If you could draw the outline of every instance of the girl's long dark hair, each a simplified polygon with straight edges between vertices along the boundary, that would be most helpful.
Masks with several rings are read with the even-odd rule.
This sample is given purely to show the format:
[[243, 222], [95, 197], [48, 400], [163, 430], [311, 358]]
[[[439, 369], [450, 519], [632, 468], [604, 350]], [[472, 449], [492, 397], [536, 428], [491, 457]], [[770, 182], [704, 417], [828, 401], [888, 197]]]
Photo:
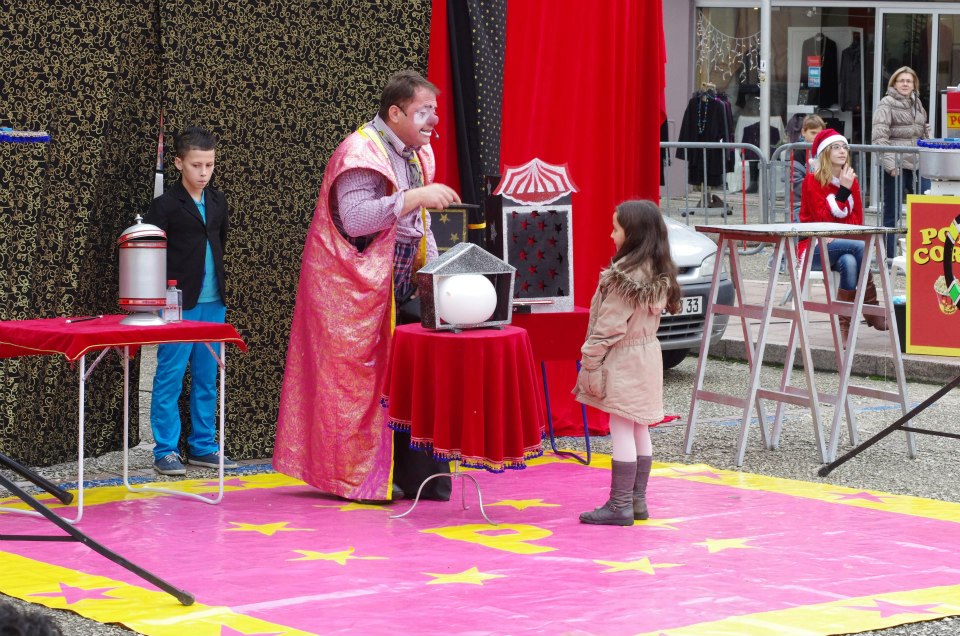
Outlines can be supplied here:
[[624, 231], [624, 241], [611, 260], [619, 269], [628, 271], [646, 263], [654, 279], [663, 276], [668, 279], [667, 310], [671, 313], [676, 313], [680, 308], [681, 291], [677, 282], [677, 268], [670, 255], [668, 232], [659, 207], [649, 200], [627, 200], [616, 207], [616, 219]]

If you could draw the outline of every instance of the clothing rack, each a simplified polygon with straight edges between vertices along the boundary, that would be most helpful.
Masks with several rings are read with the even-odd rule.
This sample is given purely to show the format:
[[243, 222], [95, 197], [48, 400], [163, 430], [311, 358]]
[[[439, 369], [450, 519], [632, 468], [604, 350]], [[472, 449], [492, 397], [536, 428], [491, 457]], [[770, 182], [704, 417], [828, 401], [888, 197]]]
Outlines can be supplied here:
[[[701, 112], [699, 104], [708, 104], [713, 101], [724, 104], [724, 115], [721, 119], [723, 128], [722, 137], [723, 141], [730, 142], [734, 141], [727, 116], [730, 101], [725, 92], [717, 90], [716, 84], [704, 81], [700, 83], [700, 89], [694, 93], [687, 107], [690, 108], [691, 104], [697, 103], [697, 134], [702, 136], [706, 122], [703, 118], [709, 110]], [[725, 200], [710, 192], [711, 187], [718, 187], [723, 188], [722, 184], [718, 186], [712, 186], [707, 183], [707, 175], [703, 174], [701, 184], [701, 198], [697, 207], [689, 208], [685, 214], [695, 214], [699, 209], [709, 217], [711, 208], [717, 210], [721, 216], [725, 213], [728, 217], [734, 213]], [[722, 154], [719, 160], [726, 165], [728, 172], [732, 172], [735, 158], [731, 156], [729, 161], [723, 162]], [[677, 158], [682, 158], [679, 149]]]

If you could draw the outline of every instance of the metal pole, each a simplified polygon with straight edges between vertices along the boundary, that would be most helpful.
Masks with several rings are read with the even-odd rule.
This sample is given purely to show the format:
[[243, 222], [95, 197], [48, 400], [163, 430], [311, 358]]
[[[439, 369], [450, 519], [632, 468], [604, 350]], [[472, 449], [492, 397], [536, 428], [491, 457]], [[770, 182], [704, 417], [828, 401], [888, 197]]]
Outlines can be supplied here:
[[[764, 166], [770, 157], [770, 84], [768, 80], [768, 74], [771, 69], [770, 63], [771, 55], [771, 0], [762, 0], [760, 10], [760, 48], [759, 71], [760, 99], [759, 144], [762, 151], [764, 161], [759, 165]], [[765, 169], [767, 173], [760, 181], [759, 197], [762, 209], [762, 218], [764, 223], [769, 222], [768, 216], [769, 206], [768, 200], [773, 191], [770, 181], [769, 169]], [[764, 191], [765, 188], [771, 188], [769, 192]]]
[[766, 78], [770, 68], [769, 64], [771, 49], [771, 5], [770, 0], [762, 0], [760, 11], [760, 48], [759, 71], [760, 97], [760, 143], [760, 147], [764, 154], [764, 158], [770, 158], [770, 85]]

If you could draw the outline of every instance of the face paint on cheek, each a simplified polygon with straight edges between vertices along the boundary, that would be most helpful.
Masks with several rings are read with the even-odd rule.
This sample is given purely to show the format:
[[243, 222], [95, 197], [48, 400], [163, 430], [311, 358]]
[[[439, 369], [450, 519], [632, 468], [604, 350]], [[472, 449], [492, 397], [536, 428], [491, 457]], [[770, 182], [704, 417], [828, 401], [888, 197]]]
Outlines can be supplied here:
[[423, 126], [429, 123], [431, 125], [436, 125], [439, 120], [438, 116], [432, 111], [424, 110], [414, 112], [413, 116], [413, 120], [416, 125]]

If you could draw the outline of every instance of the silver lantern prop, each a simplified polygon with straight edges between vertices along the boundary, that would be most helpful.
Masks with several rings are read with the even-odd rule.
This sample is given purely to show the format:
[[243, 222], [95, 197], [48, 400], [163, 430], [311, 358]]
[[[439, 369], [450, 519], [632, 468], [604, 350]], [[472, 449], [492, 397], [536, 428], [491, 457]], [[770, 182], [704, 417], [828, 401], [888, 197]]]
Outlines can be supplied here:
[[166, 263], [167, 245], [166, 234], [160, 227], [142, 222], [142, 218], [138, 213], [135, 224], [124, 230], [118, 240], [119, 254], [119, 306], [132, 314], [121, 320], [121, 324], [145, 326], [166, 324], [160, 314], [166, 303]]
[[[419, 270], [417, 277], [420, 300], [421, 324], [426, 329], [458, 331], [464, 329], [496, 326], [510, 323], [512, 315], [513, 289], [516, 269], [475, 244], [469, 243], [459, 243]], [[469, 278], [482, 277], [488, 281], [495, 295], [495, 303], [490, 312], [482, 311], [480, 319], [470, 318], [471, 310], [458, 305], [458, 303], [473, 302], [474, 298], [458, 298], [456, 291], [457, 277], [472, 286]], [[444, 315], [451, 317], [451, 321], [443, 319]], [[467, 317], [463, 323], [457, 317]]]

